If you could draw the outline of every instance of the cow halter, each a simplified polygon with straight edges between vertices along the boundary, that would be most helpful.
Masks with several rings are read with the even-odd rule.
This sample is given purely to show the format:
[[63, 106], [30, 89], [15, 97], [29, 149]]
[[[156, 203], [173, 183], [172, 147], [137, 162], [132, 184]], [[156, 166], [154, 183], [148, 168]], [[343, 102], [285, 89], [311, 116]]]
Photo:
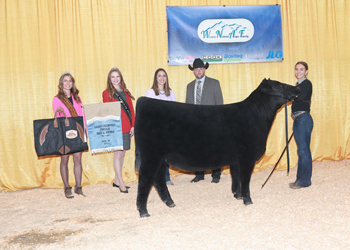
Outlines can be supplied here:
[[287, 150], [287, 175], [289, 175], [290, 168], [289, 153], [289, 146], [288, 148], [289, 143], [291, 140], [294, 134], [295, 133], [292, 133], [288, 141], [288, 122], [287, 101], [285, 104], [285, 117], [286, 135], [286, 145], [282, 153], [274, 167], [270, 174], [262, 186], [262, 188], [263, 188], [273, 173], [282, 157], [285, 151]]
[[[285, 120], [286, 136], [286, 140], [287, 156], [287, 176], [289, 175], [290, 167], [289, 150], [289, 141], [291, 140], [288, 140], [288, 116], [287, 112], [288, 114], [287, 107], [287, 101], [285, 104]], [[292, 134], [293, 136], [293, 133]]]

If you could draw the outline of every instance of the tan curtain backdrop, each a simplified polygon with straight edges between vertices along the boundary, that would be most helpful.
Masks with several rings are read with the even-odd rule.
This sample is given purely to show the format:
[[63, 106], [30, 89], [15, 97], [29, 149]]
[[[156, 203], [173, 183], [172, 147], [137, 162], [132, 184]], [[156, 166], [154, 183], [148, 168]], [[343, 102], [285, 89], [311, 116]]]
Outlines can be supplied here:
[[[339, 160], [350, 157], [350, 112], [349, 108], [350, 60], [350, 1], [346, 0], [216, 0], [60, 0], [0, 0], [0, 54], [1, 110], [0, 189], [13, 190], [41, 187], [48, 188], [63, 187], [59, 169], [60, 157], [48, 157], [38, 158], [35, 152], [33, 136], [33, 120], [53, 117], [52, 100], [57, 93], [58, 78], [65, 71], [70, 71], [74, 76], [84, 104], [102, 102], [102, 92], [106, 87], [107, 75], [111, 67], [118, 66], [122, 72], [128, 88], [136, 98], [144, 95], [151, 86], [154, 72], [160, 67], [167, 69], [170, 84], [179, 102], [185, 102], [186, 85], [195, 78], [187, 66], [167, 66], [167, 37], [166, 6], [231, 5], [265, 5], [280, 4], [282, 10], [284, 61], [280, 63], [250, 63], [211, 65], [206, 74], [220, 80], [225, 103], [237, 102], [246, 98], [265, 77], [291, 84], [295, 84], [294, 65], [299, 59], [309, 63], [309, 77], [314, 87], [311, 110], [314, 121], [311, 145], [313, 161]], [[113, 153], [93, 155], [87, 151], [82, 157], [83, 169], [82, 186], [113, 182], [114, 174], [112, 161]], [[256, 165], [255, 171], [272, 168], [285, 146], [284, 109], [280, 109], [268, 137], [266, 153]], [[123, 173], [125, 182], [137, 182], [137, 176], [134, 170], [134, 140], [132, 146], [126, 154]], [[294, 140], [290, 144], [291, 166], [297, 165], [296, 145]], [[70, 183], [74, 186], [73, 162], [70, 158]], [[286, 169], [285, 156], [278, 169]], [[181, 172], [172, 169], [171, 174], [175, 176]], [[291, 134], [292, 122], [289, 118], [289, 131]]]

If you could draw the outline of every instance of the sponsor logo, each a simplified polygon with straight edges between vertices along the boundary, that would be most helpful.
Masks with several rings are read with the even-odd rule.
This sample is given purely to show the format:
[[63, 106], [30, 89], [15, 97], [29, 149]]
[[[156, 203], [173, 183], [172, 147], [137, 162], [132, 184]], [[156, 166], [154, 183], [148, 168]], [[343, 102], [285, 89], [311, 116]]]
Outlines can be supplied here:
[[69, 139], [73, 139], [77, 137], [78, 135], [78, 134], [77, 130], [68, 130], [70, 131], [66, 131], [66, 138]]
[[205, 55], [200, 58], [205, 62], [211, 62], [218, 61], [222, 61], [222, 55]]
[[245, 19], [208, 19], [201, 22], [198, 27], [197, 32], [199, 37], [203, 42], [210, 43], [224, 43], [243, 42], [247, 42], [253, 37], [254, 33], [254, 26], [249, 20]]
[[197, 57], [188, 55], [187, 57], [186, 55], [186, 59], [189, 61], [193, 62], [193, 60]]
[[193, 62], [196, 57], [194, 56], [189, 55], [187, 56], [178, 56], [170, 57], [169, 60], [174, 61], [178, 63], [193, 63]]
[[284, 59], [283, 58], [283, 52], [281, 51], [269, 51], [269, 53], [267, 57], [266, 58], [267, 61], [271, 61]]
[[264, 54], [262, 53], [257, 53], [255, 54], [246, 54], [246, 60], [252, 59], [259, 60], [263, 58], [264, 58]]
[[227, 62], [242, 61], [243, 55], [244, 54], [225, 54], [224, 57], [224, 61]]

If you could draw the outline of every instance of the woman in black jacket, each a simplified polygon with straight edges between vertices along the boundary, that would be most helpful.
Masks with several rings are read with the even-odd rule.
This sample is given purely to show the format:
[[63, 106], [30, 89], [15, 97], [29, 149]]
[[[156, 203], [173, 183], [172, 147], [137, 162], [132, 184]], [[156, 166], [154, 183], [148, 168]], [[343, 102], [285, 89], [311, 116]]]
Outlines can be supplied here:
[[308, 73], [308, 66], [306, 62], [297, 62], [295, 66], [295, 75], [298, 80], [296, 84], [300, 87], [301, 92], [299, 96], [293, 101], [292, 106], [292, 115], [294, 119], [293, 127], [294, 135], [297, 146], [297, 151], [299, 156], [298, 160], [298, 164], [297, 177], [295, 182], [289, 184], [290, 188], [297, 189], [310, 186], [311, 185], [312, 167], [312, 159], [310, 147], [311, 135], [313, 127], [313, 120], [310, 114], [310, 110], [312, 91], [312, 85], [311, 81], [306, 78]]

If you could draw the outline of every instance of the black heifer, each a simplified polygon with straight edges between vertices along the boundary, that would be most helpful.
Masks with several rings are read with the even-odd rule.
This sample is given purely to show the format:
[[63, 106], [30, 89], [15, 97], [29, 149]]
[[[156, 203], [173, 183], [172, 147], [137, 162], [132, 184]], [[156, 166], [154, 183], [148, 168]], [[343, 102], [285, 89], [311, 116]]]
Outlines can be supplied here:
[[149, 216], [147, 209], [147, 201], [150, 190], [153, 184], [163, 201], [170, 207], [175, 206], [165, 182], [165, 162], [179, 169], [194, 171], [212, 170], [229, 165], [232, 178], [232, 191], [237, 199], [243, 198], [244, 204], [252, 204], [249, 186], [252, 172], [256, 161], [260, 160], [266, 149], [267, 137], [277, 111], [283, 104], [294, 99], [300, 92], [299, 88], [288, 85], [275, 81], [264, 79], [256, 90], [252, 92], [248, 98], [241, 102], [232, 104], [211, 106], [186, 104], [182, 103], [164, 101], [142, 97], [138, 99], [136, 107], [135, 135], [136, 151], [136, 165], [141, 164], [139, 171], [139, 181], [137, 199], [137, 206], [141, 217]]

